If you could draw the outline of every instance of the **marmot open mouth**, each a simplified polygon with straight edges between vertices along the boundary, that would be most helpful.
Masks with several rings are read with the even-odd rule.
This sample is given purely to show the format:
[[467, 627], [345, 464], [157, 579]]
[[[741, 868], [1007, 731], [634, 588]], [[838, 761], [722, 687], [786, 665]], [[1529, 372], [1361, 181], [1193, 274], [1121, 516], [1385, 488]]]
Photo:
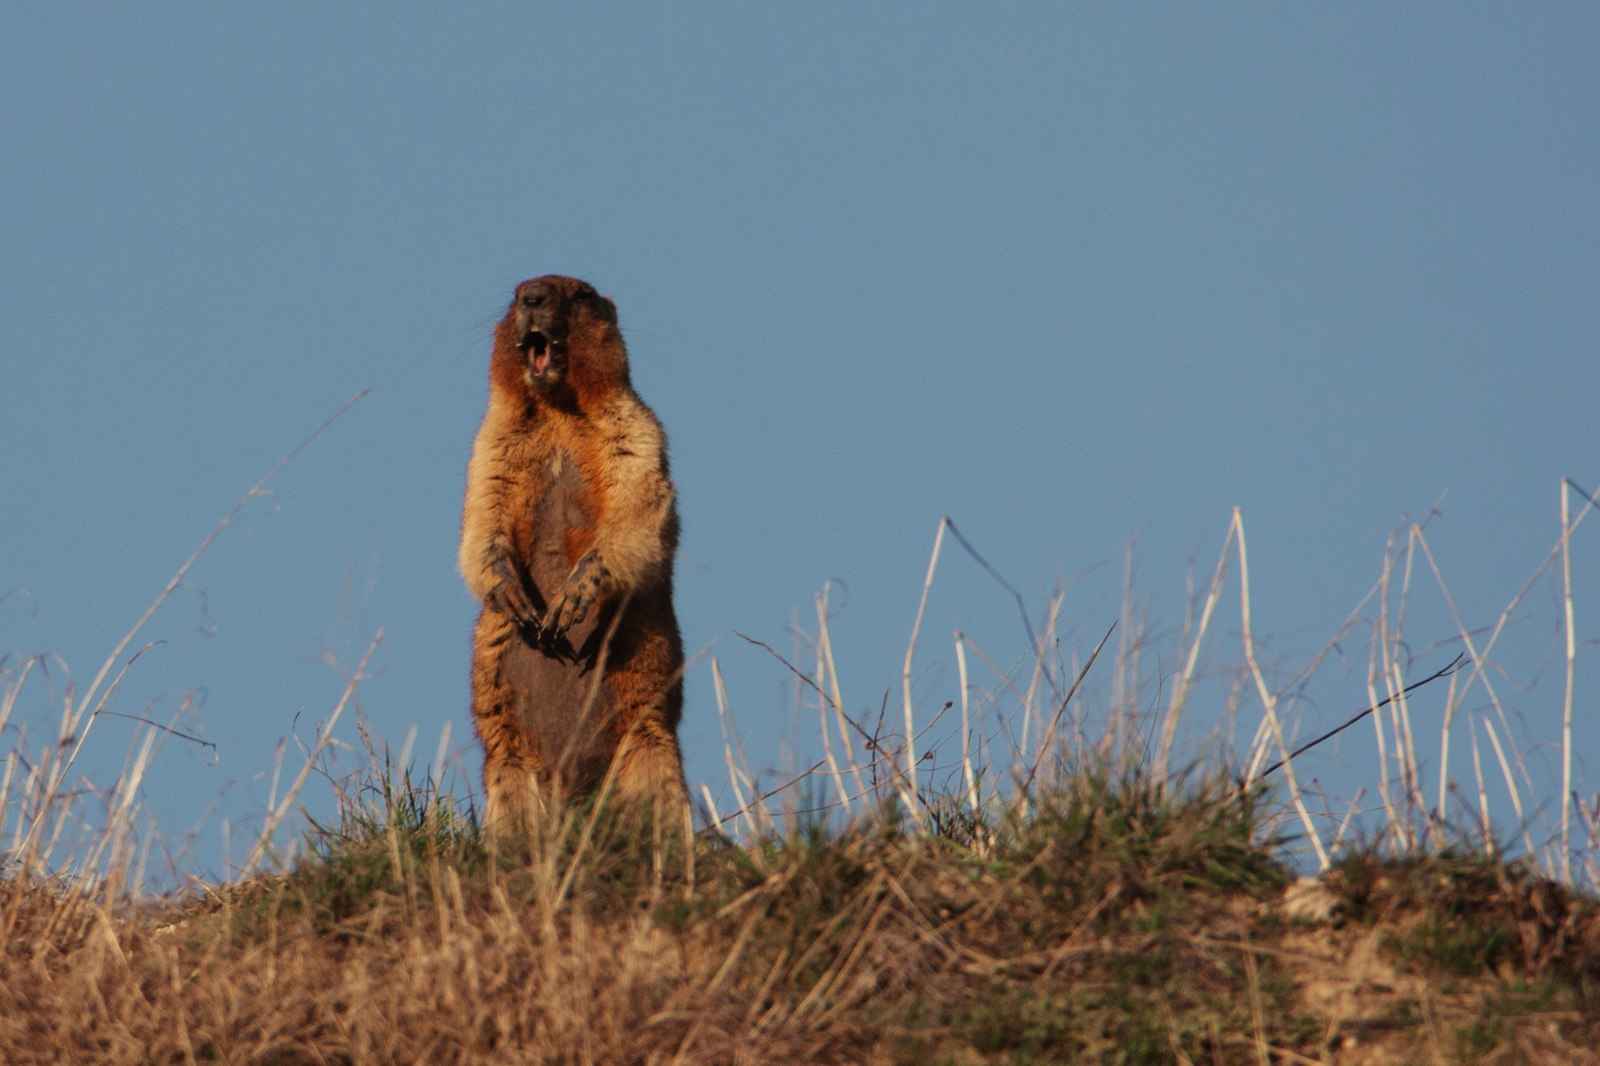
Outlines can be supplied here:
[[528, 359], [530, 369], [534, 377], [541, 377], [549, 367], [557, 344], [542, 331], [533, 330], [526, 335], [520, 347]]

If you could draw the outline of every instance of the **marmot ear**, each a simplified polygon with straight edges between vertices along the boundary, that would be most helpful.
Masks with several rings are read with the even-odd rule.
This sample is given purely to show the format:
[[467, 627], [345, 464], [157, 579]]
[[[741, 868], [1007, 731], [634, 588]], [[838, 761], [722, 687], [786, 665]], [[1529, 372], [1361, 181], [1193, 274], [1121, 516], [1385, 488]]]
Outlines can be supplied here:
[[605, 312], [606, 319], [612, 324], [616, 324], [618, 319], [616, 306], [612, 300], [606, 296], [600, 296], [600, 302]]

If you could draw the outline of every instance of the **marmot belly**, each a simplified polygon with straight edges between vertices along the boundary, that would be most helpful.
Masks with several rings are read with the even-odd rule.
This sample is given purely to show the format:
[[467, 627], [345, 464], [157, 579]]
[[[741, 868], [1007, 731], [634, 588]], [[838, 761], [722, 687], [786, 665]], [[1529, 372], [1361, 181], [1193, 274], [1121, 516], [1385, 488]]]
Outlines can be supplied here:
[[[619, 714], [604, 674], [613, 649], [604, 648], [614, 612], [601, 609], [554, 640], [524, 628], [507, 644], [501, 668], [503, 680], [515, 695], [515, 712], [526, 737], [537, 738], [542, 762], [568, 795], [592, 789], [604, 778], [617, 743]], [[530, 565], [529, 581], [545, 608], [593, 536], [594, 516], [578, 466], [565, 448], [550, 454], [543, 473], [546, 485], [535, 506], [529, 541], [522, 553]]]
[[588, 652], [569, 657], [533, 643], [522, 633], [507, 644], [501, 666], [504, 681], [515, 695], [515, 712], [524, 736], [536, 739], [544, 766], [560, 782], [563, 793], [570, 795], [593, 789], [603, 780], [616, 747], [620, 719], [610, 686], [606, 683], [597, 647], [605, 630], [588, 621], [568, 634]]

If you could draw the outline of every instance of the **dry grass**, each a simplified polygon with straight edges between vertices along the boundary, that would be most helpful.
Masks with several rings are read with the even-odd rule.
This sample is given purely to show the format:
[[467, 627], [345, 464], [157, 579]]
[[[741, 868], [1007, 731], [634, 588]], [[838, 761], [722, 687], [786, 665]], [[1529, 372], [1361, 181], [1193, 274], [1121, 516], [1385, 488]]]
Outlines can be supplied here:
[[342, 827], [314, 834], [312, 854], [295, 868], [184, 898], [113, 906], [17, 878], [0, 885], [0, 1049], [6, 1062], [480, 1063], [841, 1063], [1469, 1061], [1494, 1053], [1578, 1063], [1600, 1037], [1600, 911], [1552, 882], [1475, 857], [1387, 860], [1364, 853], [1347, 859], [1311, 893], [1285, 894], [1290, 877], [1261, 832], [1261, 798], [1204, 778], [1176, 787], [1085, 772], [1036, 797], [1027, 818], [941, 836], [888, 816], [840, 833], [802, 824], [786, 835], [738, 843], [702, 833], [690, 884], [681, 853], [652, 874], [652, 847], [593, 814], [573, 814], [523, 862], [493, 855], [469, 820], [422, 791], [379, 791], [384, 820], [350, 809]]
[[[241, 877], [151, 899], [140, 894], [151, 845], [136, 804], [155, 745], [179, 723], [147, 723], [116, 782], [89, 790], [70, 783], [75, 760], [132, 657], [142, 618], [81, 698], [68, 691], [53, 735], [30, 751], [23, 738], [6, 756], [0, 794], [0, 1062], [468, 1063], [1199, 1063], [1600, 1062], [1600, 910], [1594, 898], [1600, 803], [1582, 802], [1572, 775], [1577, 652], [1572, 590], [1573, 535], [1596, 501], [1563, 484], [1560, 540], [1491, 627], [1462, 619], [1421, 524], [1392, 541], [1379, 579], [1323, 653], [1283, 680], [1270, 678], [1253, 632], [1244, 521], [1235, 513], [1216, 567], [1199, 583], [1155, 705], [1141, 657], [1151, 638], [1131, 609], [1071, 667], [1060, 661], [1062, 595], [1009, 668], [957, 633], [958, 694], [931, 714], [912, 691], [923, 616], [919, 607], [900, 680], [900, 707], [855, 713], [834, 664], [825, 591], [801, 662], [782, 661], [817, 714], [819, 760], [774, 788], [749, 769], [715, 659], [710, 670], [725, 731], [731, 810], [718, 810], [709, 788], [693, 847], [641, 839], [599, 804], [549, 823], [526, 855], [497, 854], [457, 799], [437, 792], [443, 755], [420, 787], [408, 781], [409, 747], [393, 763], [363, 728], [370, 765], [344, 782], [338, 825], [307, 829], [296, 853], [277, 849], [311, 774], [331, 774], [329, 737], [364, 679], [358, 667], [297, 772], [285, 773]], [[1371, 725], [1381, 754], [1367, 805], [1335, 806], [1298, 772], [1292, 695], [1359, 634], [1365, 637]], [[1495, 647], [1537, 580], [1554, 574], [1562, 592], [1562, 796], [1541, 795], [1513, 738]], [[1469, 668], [1414, 695], [1405, 623], [1425, 577], [1453, 613]], [[1182, 770], [1171, 767], [1185, 732], [1219, 733], [1233, 723], [1244, 740]], [[39, 660], [0, 663], [0, 730], [6, 726]], [[1208, 673], [1231, 602], [1238, 612], [1236, 670]], [[1412, 728], [1411, 702], [1443, 697], [1437, 751]], [[1188, 723], [1193, 694], [1208, 684], [1227, 693], [1221, 719]], [[941, 522], [922, 601], [937, 578], [949, 525]], [[1514, 840], [1495, 835], [1490, 810], [1515, 811]], [[1464, 783], [1452, 774], [1464, 730], [1473, 770]]]

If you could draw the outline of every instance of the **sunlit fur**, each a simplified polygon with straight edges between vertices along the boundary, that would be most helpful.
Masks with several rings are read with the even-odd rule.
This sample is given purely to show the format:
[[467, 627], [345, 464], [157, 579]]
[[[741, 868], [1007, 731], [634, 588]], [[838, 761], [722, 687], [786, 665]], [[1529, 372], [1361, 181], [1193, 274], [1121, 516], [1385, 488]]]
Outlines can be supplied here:
[[[489, 401], [468, 469], [459, 563], [467, 585], [483, 606], [474, 633], [471, 680], [474, 723], [484, 746], [488, 825], [500, 831], [525, 829], [551, 799], [583, 796], [610, 782], [624, 804], [688, 810], [676, 730], [681, 714], [682, 645], [672, 605], [672, 572], [678, 525], [661, 424], [631, 388], [626, 351], [611, 302], [577, 279], [550, 276], [523, 283], [496, 332], [490, 371]], [[564, 324], [567, 364], [556, 385], [534, 384], [524, 343], [529, 292], [537, 292]], [[548, 608], [559, 603], [587, 611], [554, 641], [540, 629], [559, 613]], [[505, 606], [508, 581], [521, 581], [534, 617], [519, 622]]]

